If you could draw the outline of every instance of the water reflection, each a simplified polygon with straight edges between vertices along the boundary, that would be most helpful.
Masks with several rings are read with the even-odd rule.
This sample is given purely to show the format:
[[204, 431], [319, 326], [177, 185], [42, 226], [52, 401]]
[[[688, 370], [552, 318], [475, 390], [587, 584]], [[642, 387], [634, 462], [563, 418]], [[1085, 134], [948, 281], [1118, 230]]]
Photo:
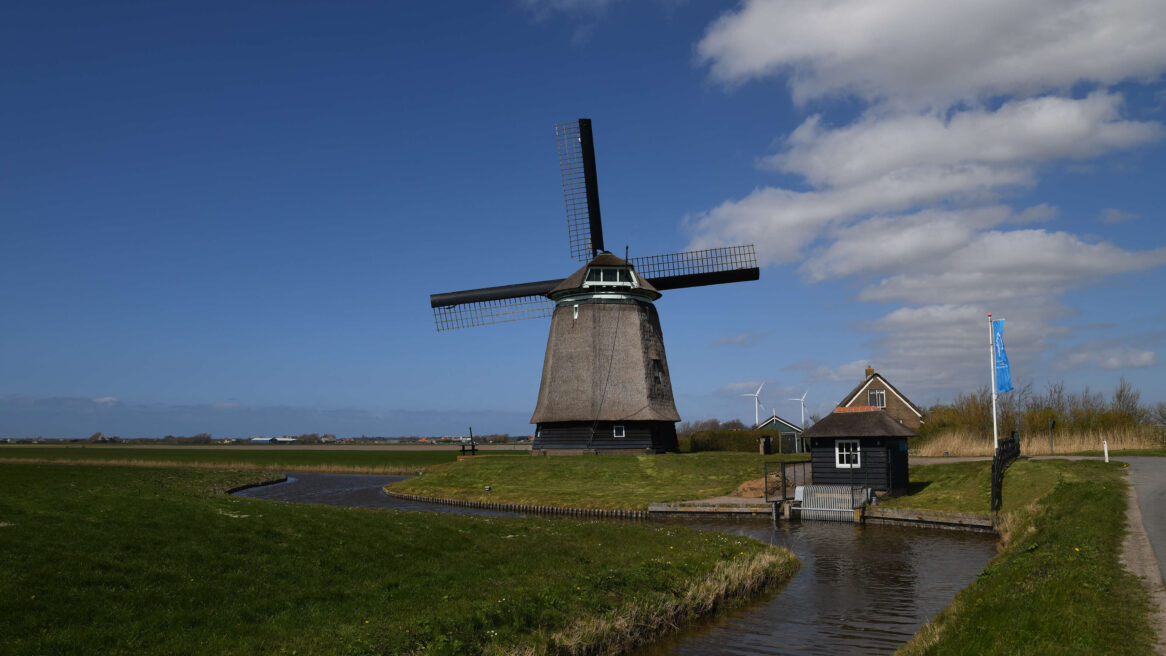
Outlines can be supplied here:
[[[802, 562], [802, 569], [780, 592], [730, 613], [706, 620], [686, 632], [664, 639], [638, 652], [639, 656], [662, 656], [666, 654], [889, 654], [913, 636], [924, 623], [950, 603], [956, 592], [970, 584], [995, 553], [995, 539], [988, 535], [947, 531], [823, 522], [783, 523], [776, 527], [766, 520], [708, 520], [700, 522], [659, 522], [742, 535], [791, 549]], [[403, 501], [383, 494], [381, 486], [405, 477], [296, 473], [288, 483], [249, 489], [238, 494], [253, 498], [371, 508], [513, 516], [518, 514]]]
[[986, 535], [930, 530], [820, 522], [786, 523], [777, 528], [729, 522], [705, 522], [699, 527], [742, 535], [790, 548], [802, 562], [802, 569], [778, 595], [701, 624], [682, 634], [660, 641], [639, 652], [640, 656], [671, 654], [891, 654], [952, 600], [957, 591], [971, 583], [995, 552], [994, 539]]
[[312, 503], [348, 507], [481, 515], [490, 516], [521, 516], [516, 513], [474, 509], [445, 505], [416, 502], [390, 497], [383, 492], [382, 487], [388, 483], [404, 480], [408, 476], [389, 476], [306, 473], [288, 474], [288, 482], [251, 488], [238, 492], [235, 496], [285, 502]]

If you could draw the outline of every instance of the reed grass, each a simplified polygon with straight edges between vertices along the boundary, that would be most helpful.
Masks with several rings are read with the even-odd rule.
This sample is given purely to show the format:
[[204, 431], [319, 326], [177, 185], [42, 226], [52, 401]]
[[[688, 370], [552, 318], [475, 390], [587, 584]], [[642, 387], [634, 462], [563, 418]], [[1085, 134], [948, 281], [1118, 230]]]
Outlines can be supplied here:
[[625, 653], [696, 618], [710, 614], [720, 608], [732, 606], [791, 578], [801, 566], [792, 554], [782, 551], [764, 551], [745, 559], [718, 562], [707, 576], [693, 580], [685, 589], [673, 595], [660, 595], [629, 604], [617, 612], [582, 618], [548, 636], [540, 635], [538, 642], [522, 645], [502, 653], [561, 653], [585, 655]]
[[[1154, 450], [1166, 448], [1166, 432], [1145, 425], [1104, 430], [1068, 432], [1054, 432], [1052, 436], [1052, 451], [1048, 433], [1021, 434], [1021, 454], [1026, 455], [1056, 455], [1089, 454], [1101, 451], [1105, 441], [1110, 451], [1133, 451]], [[939, 456], [968, 457], [992, 455], [994, 446], [991, 434], [968, 430], [950, 430], [933, 436], [921, 439], [913, 446], [912, 455], [932, 457]], [[1001, 431], [1001, 437], [1008, 436], [1007, 432]]]

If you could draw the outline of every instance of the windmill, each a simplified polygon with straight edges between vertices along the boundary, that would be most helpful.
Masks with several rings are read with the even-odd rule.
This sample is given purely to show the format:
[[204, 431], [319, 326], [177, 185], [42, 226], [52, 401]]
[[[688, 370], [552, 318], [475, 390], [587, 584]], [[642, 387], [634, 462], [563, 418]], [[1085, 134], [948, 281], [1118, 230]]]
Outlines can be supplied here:
[[661, 291], [759, 279], [753, 245], [744, 245], [623, 259], [605, 251], [599, 202], [591, 120], [581, 119], [555, 126], [567, 218], [570, 252], [584, 266], [565, 278], [434, 294], [430, 298], [438, 331], [550, 316], [551, 320], [538, 398], [531, 422], [537, 425], [533, 452], [661, 452], [677, 449], [675, 423], [680, 419], [675, 407], [658, 314], [654, 305]]
[[756, 428], [760, 424], [759, 419], [759, 410], [760, 406], [759, 401], [759, 395], [764, 385], [764, 380], [755, 393], [747, 394], [742, 394], [741, 396], [751, 397], [754, 399], [755, 411], [755, 421], [752, 427]]

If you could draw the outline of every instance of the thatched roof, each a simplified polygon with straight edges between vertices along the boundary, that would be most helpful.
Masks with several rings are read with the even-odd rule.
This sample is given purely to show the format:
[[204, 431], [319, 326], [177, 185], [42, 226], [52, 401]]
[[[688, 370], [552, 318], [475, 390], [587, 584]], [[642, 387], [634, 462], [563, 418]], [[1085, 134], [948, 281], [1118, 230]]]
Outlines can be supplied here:
[[[680, 421], [675, 406], [658, 315], [651, 303], [623, 303], [582, 303], [575, 307], [561, 306], [556, 308], [552, 317], [538, 399], [531, 423], [544, 423], [589, 421]], [[656, 363], [660, 368], [658, 381], [654, 371]]]
[[848, 438], [871, 437], [915, 437], [916, 433], [891, 417], [886, 412], [879, 410], [845, 411], [845, 409], [839, 409], [815, 423], [801, 435], [805, 438]]
[[[604, 252], [595, 257], [584, 266], [565, 279], [546, 295], [552, 299], [563, 292], [575, 291], [583, 287], [587, 270], [593, 266], [614, 267], [625, 267], [634, 270], [630, 263], [609, 253]], [[636, 275], [637, 285], [636, 289], [644, 291], [654, 300], [661, 296], [658, 290], [640, 275]]]

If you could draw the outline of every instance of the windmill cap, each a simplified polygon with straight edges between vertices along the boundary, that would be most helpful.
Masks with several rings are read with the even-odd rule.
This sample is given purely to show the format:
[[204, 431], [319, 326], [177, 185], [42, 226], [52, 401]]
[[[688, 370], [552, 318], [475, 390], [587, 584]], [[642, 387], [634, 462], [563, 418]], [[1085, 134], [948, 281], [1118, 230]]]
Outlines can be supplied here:
[[[604, 252], [595, 257], [547, 293], [548, 297], [552, 299], [570, 292], [575, 292], [583, 288], [588, 270], [593, 267], [625, 268], [634, 271], [634, 265], [610, 253]], [[646, 293], [653, 301], [661, 296], [660, 292], [643, 277], [635, 275], [636, 285], [634, 290], [641, 293]]]

